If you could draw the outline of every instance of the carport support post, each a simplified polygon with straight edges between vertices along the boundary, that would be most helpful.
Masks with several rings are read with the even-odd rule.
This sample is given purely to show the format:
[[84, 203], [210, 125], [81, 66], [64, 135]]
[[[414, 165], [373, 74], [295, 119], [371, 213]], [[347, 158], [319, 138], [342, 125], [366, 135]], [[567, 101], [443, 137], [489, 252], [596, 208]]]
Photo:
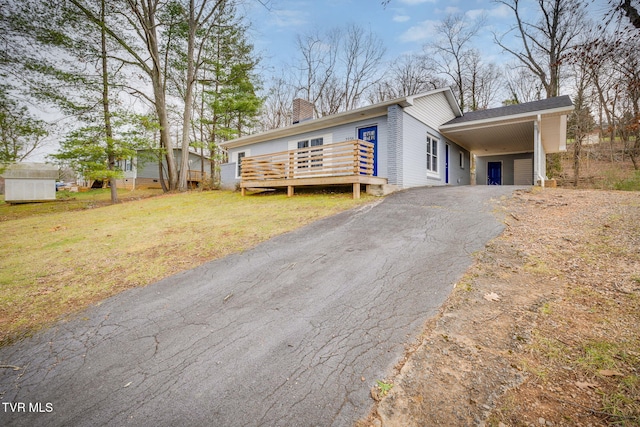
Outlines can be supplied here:
[[541, 187], [544, 188], [545, 184], [545, 179], [546, 173], [543, 169], [545, 163], [543, 162], [544, 150], [542, 145], [541, 136], [541, 116], [539, 113], [536, 120], [534, 123], [534, 174]]

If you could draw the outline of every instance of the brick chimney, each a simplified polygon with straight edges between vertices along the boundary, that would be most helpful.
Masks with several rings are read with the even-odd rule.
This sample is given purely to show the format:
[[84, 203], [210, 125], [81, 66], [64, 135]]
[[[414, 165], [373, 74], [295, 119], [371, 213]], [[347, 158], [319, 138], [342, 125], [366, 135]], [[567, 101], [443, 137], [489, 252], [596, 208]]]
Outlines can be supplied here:
[[292, 123], [295, 124], [304, 121], [308, 120], [313, 119], [314, 111], [314, 107], [312, 103], [301, 98], [297, 98], [293, 100], [293, 106]]

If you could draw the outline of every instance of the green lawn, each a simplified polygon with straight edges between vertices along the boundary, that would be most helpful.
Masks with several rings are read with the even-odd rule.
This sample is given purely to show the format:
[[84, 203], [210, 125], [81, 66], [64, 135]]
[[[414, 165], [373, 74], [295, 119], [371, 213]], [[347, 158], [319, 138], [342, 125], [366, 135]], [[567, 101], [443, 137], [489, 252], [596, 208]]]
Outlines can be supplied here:
[[94, 192], [65, 194], [60, 201], [39, 204], [15, 205], [0, 204], [0, 232], [2, 244], [0, 248], [0, 346], [46, 325], [63, 315], [77, 311], [123, 290], [148, 284], [175, 273], [232, 253], [245, 250], [276, 235], [295, 229], [318, 219], [372, 201], [366, 194], [359, 200], [353, 200], [350, 193], [324, 194], [300, 194], [290, 198], [282, 194], [270, 194], [242, 196], [238, 193], [218, 191], [160, 195], [151, 198], [149, 193], [123, 191], [120, 198], [134, 200], [114, 205], [105, 205], [109, 191], [98, 190]]

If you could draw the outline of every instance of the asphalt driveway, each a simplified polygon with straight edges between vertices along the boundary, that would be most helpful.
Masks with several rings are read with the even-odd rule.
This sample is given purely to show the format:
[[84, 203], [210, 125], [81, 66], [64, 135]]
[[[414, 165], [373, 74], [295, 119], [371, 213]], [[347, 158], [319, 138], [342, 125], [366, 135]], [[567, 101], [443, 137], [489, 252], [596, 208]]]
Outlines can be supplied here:
[[379, 203], [340, 214], [270, 240], [246, 252], [221, 259], [142, 288], [124, 292], [40, 334], [0, 350], [0, 365], [20, 366], [20, 370], [0, 368], [0, 425], [96, 426], [101, 425], [172, 426], [347, 426], [367, 414], [371, 404], [370, 388], [386, 377], [403, 354], [404, 344], [416, 339], [425, 321], [435, 314], [471, 261], [471, 255], [503, 229], [489, 200], [511, 194], [515, 187], [464, 187], [419, 188], [390, 195]]

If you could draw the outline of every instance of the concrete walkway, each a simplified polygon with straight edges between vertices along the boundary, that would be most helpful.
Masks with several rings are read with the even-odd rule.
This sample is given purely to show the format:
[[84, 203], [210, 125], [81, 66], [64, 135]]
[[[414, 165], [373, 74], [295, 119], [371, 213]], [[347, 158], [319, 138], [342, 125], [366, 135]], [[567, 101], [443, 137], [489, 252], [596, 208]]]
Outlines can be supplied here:
[[0, 369], [0, 425], [109, 426], [348, 426], [368, 413], [371, 403], [370, 388], [389, 374], [404, 352], [404, 344], [415, 340], [428, 317], [433, 316], [472, 261], [471, 254], [501, 232], [503, 226], [494, 215], [490, 199], [510, 195], [515, 187], [463, 187], [419, 188], [394, 194], [378, 203], [337, 215], [271, 240], [251, 250], [209, 263], [143, 288], [127, 291], [42, 333], [0, 350], [0, 365], [19, 365], [22, 370]]

